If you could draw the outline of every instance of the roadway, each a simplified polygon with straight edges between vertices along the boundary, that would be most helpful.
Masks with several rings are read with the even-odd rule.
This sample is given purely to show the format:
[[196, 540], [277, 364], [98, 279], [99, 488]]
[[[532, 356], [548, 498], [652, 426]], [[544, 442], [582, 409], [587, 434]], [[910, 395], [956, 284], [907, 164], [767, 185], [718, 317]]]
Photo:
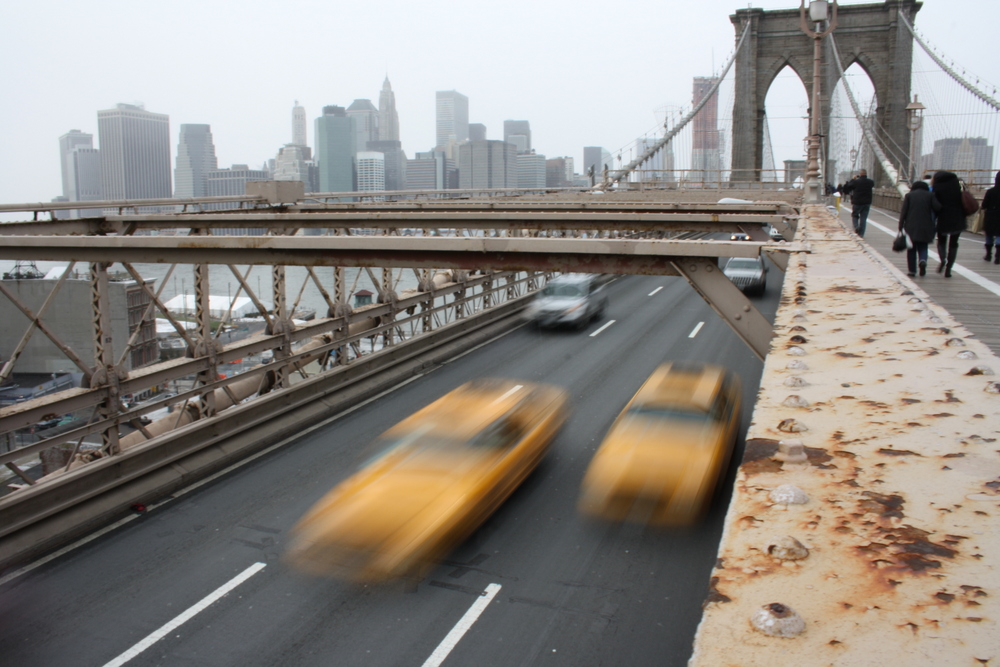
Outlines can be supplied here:
[[[737, 450], [723, 491], [703, 525], [681, 531], [593, 523], [578, 516], [574, 505], [584, 470], [612, 419], [659, 362], [672, 359], [706, 360], [730, 367], [743, 379], [744, 405], [740, 444], [748, 426], [763, 366], [681, 277], [634, 276], [612, 282], [607, 317], [581, 332], [517, 329], [370, 402], [268, 451], [210, 482], [182, 492], [57, 557], [0, 584], [0, 653], [7, 664], [33, 665], [422, 665], [431, 656], [447, 655], [444, 665], [681, 665], [687, 663], [718, 546], [730, 483], [741, 452]], [[399, 582], [367, 587], [302, 576], [281, 562], [287, 531], [310, 506], [351, 471], [363, 446], [392, 424], [471, 378], [494, 375], [554, 383], [570, 390], [573, 412], [545, 461], [503, 507], [416, 586]], [[774, 320], [782, 274], [772, 267], [765, 297], [755, 300], [766, 318]], [[448, 656], [441, 643], [455, 628], [468, 630]], [[467, 613], [488, 589], [494, 595], [476, 620]]]

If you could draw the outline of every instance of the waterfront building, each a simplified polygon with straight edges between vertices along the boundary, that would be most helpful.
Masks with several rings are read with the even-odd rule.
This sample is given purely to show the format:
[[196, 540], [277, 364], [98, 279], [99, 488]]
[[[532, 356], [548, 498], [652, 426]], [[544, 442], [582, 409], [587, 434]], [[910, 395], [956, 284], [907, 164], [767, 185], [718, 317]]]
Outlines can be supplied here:
[[98, 111], [98, 129], [104, 196], [108, 200], [170, 198], [172, 194], [169, 128], [169, 115], [146, 111], [142, 106], [119, 103], [112, 109]]
[[447, 157], [445, 151], [437, 150], [435, 151], [417, 152], [414, 159], [406, 160], [405, 189], [410, 190], [429, 190], [456, 189], [458, 185], [457, 169], [453, 160]]
[[[374, 151], [363, 151], [356, 154], [357, 191], [362, 192], [385, 191], [385, 162], [383, 153]], [[384, 196], [369, 198], [365, 200], [382, 201], [386, 200]]]
[[398, 140], [381, 140], [368, 142], [367, 150], [382, 153], [384, 157], [384, 169], [385, 189], [392, 191], [405, 189], [406, 177], [406, 156]]

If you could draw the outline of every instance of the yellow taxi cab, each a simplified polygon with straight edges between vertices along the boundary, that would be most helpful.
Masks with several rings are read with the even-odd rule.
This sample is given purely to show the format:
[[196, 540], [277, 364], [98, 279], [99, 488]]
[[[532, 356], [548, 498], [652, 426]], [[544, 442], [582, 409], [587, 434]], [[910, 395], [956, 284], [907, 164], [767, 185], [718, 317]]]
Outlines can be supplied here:
[[294, 527], [287, 560], [306, 572], [370, 582], [403, 576], [418, 576], [492, 514], [540, 462], [567, 415], [567, 394], [558, 387], [504, 379], [480, 379], [459, 387], [397, 424], [377, 440], [375, 457], [322, 498]]
[[708, 507], [718, 479], [724, 472], [731, 454], [740, 423], [741, 396], [739, 379], [722, 368], [710, 365], [674, 363], [660, 365], [617, 417], [590, 464], [584, 478], [578, 509], [585, 514], [607, 519], [664, 524], [688, 524], [699, 518]]

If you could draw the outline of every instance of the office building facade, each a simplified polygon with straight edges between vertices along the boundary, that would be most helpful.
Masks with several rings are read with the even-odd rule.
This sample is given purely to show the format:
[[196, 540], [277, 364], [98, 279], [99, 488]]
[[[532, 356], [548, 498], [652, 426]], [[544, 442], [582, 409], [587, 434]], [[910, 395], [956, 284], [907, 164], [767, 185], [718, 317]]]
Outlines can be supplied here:
[[104, 195], [108, 200], [167, 198], [172, 197], [169, 122], [169, 115], [150, 112], [139, 106], [119, 103], [114, 109], [98, 111], [98, 131]]
[[[72, 130], [59, 138], [61, 174], [64, 200], [68, 202], [79, 201], [97, 201], [103, 198], [102, 176], [99, 150], [93, 147], [93, 135], [77, 130]], [[65, 212], [65, 217], [90, 217], [103, 215], [99, 209], [79, 209]]]
[[292, 144], [300, 146], [308, 146], [307, 137], [307, 123], [306, 112], [303, 106], [299, 105], [298, 100], [295, 101], [292, 111]]
[[207, 174], [218, 167], [210, 126], [206, 124], [181, 124], [174, 176], [174, 198], [204, 197], [207, 193]]
[[454, 161], [448, 157], [444, 151], [428, 151], [426, 152], [417, 152], [413, 160], [406, 160], [405, 189], [410, 190], [431, 190], [454, 189], [458, 188], [458, 172]]
[[469, 139], [469, 115], [468, 98], [463, 94], [453, 91], [436, 91], [436, 146], [443, 149], [451, 144], [461, 144]]
[[315, 120], [316, 160], [319, 167], [319, 192], [345, 192], [355, 190], [354, 162], [356, 153], [357, 137], [354, 120], [343, 107], [332, 105], [323, 108], [323, 115]]
[[[363, 151], [356, 154], [357, 192], [385, 191], [385, 163], [383, 153], [375, 151]], [[368, 200], [385, 201], [384, 195], [365, 199]]]
[[481, 123], [469, 123], [469, 141], [485, 141], [487, 138], [487, 129], [485, 125]]
[[347, 115], [354, 120], [355, 144], [355, 153], [365, 152], [369, 141], [379, 141], [379, 112], [369, 99], [356, 99], [347, 109]]
[[530, 153], [521, 153], [516, 155], [517, 179], [517, 187], [522, 188], [546, 188], [546, 159], [544, 155], [532, 152]]
[[378, 119], [378, 141], [400, 141], [399, 128], [399, 121], [394, 93], [391, 88], [391, 85], [386, 75], [379, 98]]
[[514, 145], [501, 141], [488, 140], [464, 143], [459, 149], [459, 189], [494, 188], [508, 188], [517, 187], [517, 153]]
[[504, 120], [504, 141], [516, 145], [518, 154], [529, 153], [532, 151], [530, 124], [528, 120]]
[[[722, 175], [721, 137], [718, 128], [718, 92], [715, 91], [692, 121], [692, 173], [688, 179], [708, 183], [720, 183]], [[692, 105], [698, 106], [718, 79], [711, 77], [695, 77], [693, 84], [693, 96]]]
[[367, 150], [382, 153], [384, 157], [384, 168], [385, 190], [405, 190], [406, 176], [406, 157], [399, 140], [381, 140], [367, 143]]

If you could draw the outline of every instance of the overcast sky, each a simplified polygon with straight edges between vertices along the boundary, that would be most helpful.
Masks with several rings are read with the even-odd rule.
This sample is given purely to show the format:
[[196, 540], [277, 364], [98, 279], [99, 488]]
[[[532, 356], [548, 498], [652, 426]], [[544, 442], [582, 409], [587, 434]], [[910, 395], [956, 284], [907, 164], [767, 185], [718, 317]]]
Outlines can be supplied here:
[[[0, 106], [0, 203], [47, 201], [61, 193], [58, 137], [73, 128], [97, 135], [96, 112], [122, 102], [144, 104], [147, 110], [170, 115], [173, 156], [181, 123], [210, 123], [220, 167], [243, 162], [257, 168], [291, 138], [291, 108], [296, 98], [306, 108], [312, 145], [312, 121], [328, 103], [347, 107], [355, 98], [370, 98], [375, 105], [386, 73], [396, 94], [403, 148], [409, 156], [434, 146], [435, 91], [455, 89], [469, 97], [470, 121], [486, 124], [489, 139], [500, 139], [504, 119], [528, 119], [534, 148], [550, 157], [569, 155], [581, 162], [583, 145], [600, 145], [615, 153], [658, 124], [663, 107], [690, 106], [693, 76], [707, 76], [722, 65], [734, 45], [735, 33], [728, 16], [744, 4], [717, 0], [638, 0], [617, 4], [593, 0], [508, 0], [498, 3], [435, 0], [352, 3], [317, 0], [258, 1], [178, 0], [164, 3], [111, 0], [28, 2], [9, 1], [0, 8], [3, 102]], [[993, 32], [1000, 23], [1000, 3], [983, 0], [926, 0], [916, 22], [918, 29], [952, 59], [984, 79], [1000, 85], [1000, 58], [996, 58]], [[801, 157], [805, 91], [785, 84], [780, 100], [768, 98], [777, 161]], [[795, 0], [757, 0], [750, 5], [766, 9], [797, 8]]]

